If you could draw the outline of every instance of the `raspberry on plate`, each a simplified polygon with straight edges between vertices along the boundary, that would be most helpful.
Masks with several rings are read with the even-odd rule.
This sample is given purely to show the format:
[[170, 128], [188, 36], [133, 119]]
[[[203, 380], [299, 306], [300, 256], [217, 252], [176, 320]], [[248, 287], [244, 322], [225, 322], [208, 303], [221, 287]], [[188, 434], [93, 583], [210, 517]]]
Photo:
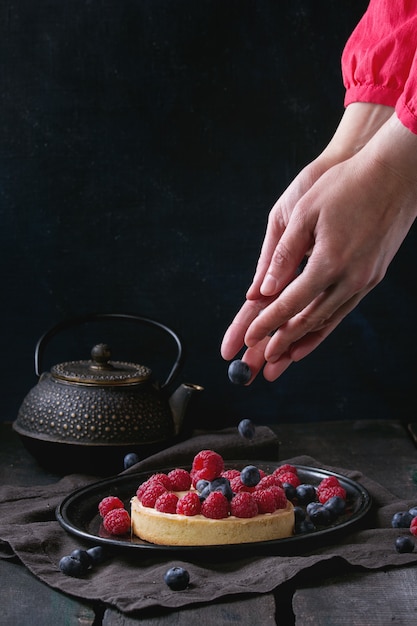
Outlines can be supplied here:
[[204, 479], [210, 481], [217, 477], [219, 477], [224, 470], [224, 461], [221, 455], [211, 450], [202, 450], [194, 457], [192, 467], [192, 473], [193, 484], [197, 482], [197, 480]]
[[124, 509], [118, 508], [120, 509], [113, 509], [107, 514], [103, 520], [103, 526], [106, 531], [114, 535], [122, 535], [127, 533], [130, 529], [131, 525], [131, 521], [129, 513]]
[[193, 516], [201, 513], [201, 504], [199, 496], [196, 492], [189, 492], [180, 498], [177, 504], [176, 513], [188, 516]]
[[330, 486], [326, 488], [321, 488], [318, 494], [319, 501], [323, 504], [328, 500], [334, 496], [338, 496], [344, 500], [346, 500], [346, 490], [340, 485]]
[[319, 484], [316, 489], [319, 495], [321, 491], [330, 487], [335, 487], [340, 486], [340, 482], [336, 476], [329, 476], [325, 478], [319, 483]]
[[284, 473], [289, 472], [293, 474], [297, 474], [297, 470], [295, 466], [292, 465], [287, 463], [280, 466], [274, 470], [273, 474], [277, 476]]
[[157, 499], [155, 503], [155, 510], [163, 513], [172, 514], [176, 514], [177, 505], [179, 498], [175, 493], [166, 491], [166, 492], [160, 495]]
[[191, 478], [190, 474], [186, 469], [176, 468], [168, 473], [168, 477], [170, 480], [171, 486], [171, 490], [176, 491], [186, 491], [190, 488], [191, 484]]
[[410, 531], [412, 535], [417, 536], [417, 517], [414, 517], [411, 522], [410, 527]]
[[231, 502], [231, 515], [240, 518], [250, 518], [256, 516], [258, 513], [258, 506], [256, 501], [254, 497], [251, 493], [242, 491], [234, 496]]
[[292, 485], [294, 487], [300, 486], [301, 482], [297, 474], [293, 472], [289, 471], [284, 472], [280, 473], [277, 476], [283, 485], [285, 483]]
[[107, 496], [100, 501], [98, 508], [100, 515], [104, 518], [111, 510], [120, 508], [124, 508], [124, 504], [118, 497], [114, 496]]
[[228, 517], [230, 507], [227, 499], [221, 492], [215, 491], [216, 492], [211, 492], [201, 505], [201, 513], [206, 517], [213, 519], [220, 519]]

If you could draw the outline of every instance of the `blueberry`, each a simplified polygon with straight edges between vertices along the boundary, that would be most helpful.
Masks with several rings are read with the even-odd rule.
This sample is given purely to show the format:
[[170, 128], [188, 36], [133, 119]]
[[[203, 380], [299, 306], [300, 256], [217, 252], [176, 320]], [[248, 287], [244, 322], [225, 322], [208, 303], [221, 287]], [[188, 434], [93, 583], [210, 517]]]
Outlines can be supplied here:
[[200, 498], [200, 500], [202, 500], [206, 499], [210, 492], [210, 482], [206, 480], [202, 479], [196, 482], [196, 489]]
[[218, 477], [209, 483], [208, 488], [210, 492], [219, 491], [230, 501], [234, 495], [231, 487], [229, 479], [222, 477]]
[[102, 546], [95, 546], [93, 547], [88, 549], [87, 552], [90, 556], [92, 558], [93, 564], [99, 564], [105, 561], [107, 557], [105, 551]]
[[241, 470], [240, 479], [243, 484], [248, 487], [254, 487], [260, 482], [261, 476], [258, 468], [252, 465], [248, 465]]
[[320, 502], [312, 501], [313, 502], [309, 502], [306, 507], [306, 513], [311, 516], [313, 514], [320, 508], [323, 506]]
[[394, 514], [392, 518], [392, 522], [391, 523], [393, 528], [409, 528], [413, 517], [408, 511], [402, 511]]
[[295, 530], [296, 534], [305, 534], [310, 533], [316, 530], [314, 523], [310, 520], [306, 519], [302, 521], [299, 524], [295, 526]]
[[397, 552], [402, 553], [408, 553], [413, 551], [414, 549], [414, 541], [409, 537], [405, 536], [401, 536], [396, 539], [395, 544], [395, 545]]
[[316, 491], [313, 485], [309, 484], [302, 484], [296, 487], [296, 496], [299, 504], [306, 505], [316, 499]]
[[283, 483], [282, 485], [285, 491], [286, 496], [288, 500], [293, 501], [296, 497], [296, 488], [292, 485], [289, 483]]
[[79, 560], [85, 568], [86, 569], [87, 569], [92, 566], [93, 562], [92, 556], [85, 550], [80, 549], [76, 549], [71, 552], [70, 556], [71, 558]]
[[171, 590], [177, 591], [184, 590], [188, 586], [190, 578], [188, 571], [181, 567], [173, 567], [165, 572], [164, 577], [164, 581], [168, 586]]
[[324, 505], [326, 509], [329, 509], [336, 517], [340, 515], [344, 512], [346, 507], [346, 503], [344, 499], [339, 496], [333, 496], [327, 500]]
[[318, 505], [320, 506], [314, 508], [309, 514], [310, 520], [313, 524], [321, 526], [328, 526], [335, 520], [335, 515], [327, 508], [322, 505]]
[[238, 431], [241, 436], [247, 439], [251, 440], [254, 438], [255, 434], [255, 427], [252, 421], [251, 420], [246, 418], [246, 419], [241, 420], [238, 426]]
[[295, 524], [297, 526], [306, 519], [306, 514], [304, 508], [303, 508], [299, 506], [295, 506], [294, 508]]
[[228, 376], [231, 382], [238, 385], [244, 385], [248, 383], [252, 375], [250, 368], [244, 361], [240, 360], [235, 360], [230, 363], [228, 370]]
[[131, 453], [126, 454], [124, 458], [124, 470], [128, 469], [140, 461], [139, 456], [135, 453], [131, 452]]
[[412, 518], [417, 517], [417, 506], [413, 506], [413, 507], [409, 509], [409, 513], [413, 516], [414, 517]]
[[73, 577], [81, 577], [86, 573], [88, 569], [80, 560], [69, 555], [68, 555], [61, 558], [59, 562], [59, 569], [66, 575]]

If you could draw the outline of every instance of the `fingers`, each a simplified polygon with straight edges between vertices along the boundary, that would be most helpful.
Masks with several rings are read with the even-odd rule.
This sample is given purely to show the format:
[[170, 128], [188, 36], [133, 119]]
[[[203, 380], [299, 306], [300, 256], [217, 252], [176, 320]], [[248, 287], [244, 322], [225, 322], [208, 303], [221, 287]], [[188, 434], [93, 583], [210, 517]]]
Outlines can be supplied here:
[[245, 333], [250, 325], [268, 305], [271, 301], [271, 298], [262, 298], [245, 302], [225, 333], [221, 346], [221, 355], [226, 360], [230, 360], [240, 351], [244, 344]]

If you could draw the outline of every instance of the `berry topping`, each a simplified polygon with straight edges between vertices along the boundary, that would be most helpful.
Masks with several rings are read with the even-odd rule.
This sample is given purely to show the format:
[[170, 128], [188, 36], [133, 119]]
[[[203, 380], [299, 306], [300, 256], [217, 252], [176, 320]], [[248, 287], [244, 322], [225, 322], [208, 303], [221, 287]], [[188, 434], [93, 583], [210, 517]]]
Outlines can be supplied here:
[[114, 535], [122, 535], [126, 533], [130, 530], [131, 525], [131, 521], [129, 513], [124, 509], [114, 509], [107, 514], [103, 521], [103, 525], [106, 531]]
[[217, 477], [219, 477], [224, 470], [224, 462], [221, 455], [211, 450], [202, 450], [194, 457], [191, 474], [194, 486], [198, 480], [203, 479], [210, 481]]
[[256, 490], [252, 496], [257, 504], [258, 512], [262, 514], [275, 512], [276, 508], [276, 501], [274, 492], [269, 488], [261, 490]]
[[196, 492], [189, 492], [180, 498], [177, 504], [176, 513], [188, 516], [193, 516], [201, 513], [201, 504], [199, 496]]
[[164, 513], [171, 514], [175, 514], [177, 509], [177, 504], [179, 500], [178, 496], [175, 493], [167, 491], [158, 497], [155, 503], [155, 510]]
[[417, 536], [417, 517], [414, 517], [410, 525], [410, 531], [412, 535]]
[[230, 381], [234, 384], [240, 385], [244, 385], [248, 383], [251, 378], [252, 374], [251, 370], [247, 363], [241, 360], [235, 360], [230, 363], [228, 370], [228, 376]]
[[255, 427], [253, 423], [250, 419], [244, 418], [246, 419], [241, 420], [239, 424], [238, 425], [238, 431], [241, 436], [246, 439], [252, 440], [254, 438], [255, 434]]
[[230, 482], [233, 478], [237, 477], [240, 477], [240, 471], [236, 469], [229, 469], [222, 472], [221, 476], [228, 479]]
[[242, 483], [246, 486], [250, 487], [254, 487], [260, 482], [261, 478], [259, 470], [256, 466], [248, 465], [242, 469], [240, 475], [240, 479]]
[[256, 487], [257, 491], [259, 489], [265, 489], [268, 487], [273, 486], [277, 486], [281, 487], [282, 485], [280, 481], [277, 477], [272, 474], [271, 475], [267, 475], [261, 478], [259, 482]]
[[167, 474], [161, 473], [157, 473], [152, 475], [150, 479], [152, 483], [153, 482], [158, 482], [162, 483], [167, 490], [172, 490], [172, 486], [170, 478]]
[[318, 494], [319, 502], [324, 503], [331, 498], [337, 496], [346, 501], [346, 490], [340, 485], [331, 486], [326, 488], [322, 488]]
[[221, 519], [227, 517], [229, 513], [229, 502], [225, 496], [221, 493], [217, 491], [211, 492], [201, 505], [201, 513], [206, 517], [213, 519]]
[[243, 484], [241, 480], [240, 473], [239, 476], [237, 476], [230, 481], [231, 488], [234, 493], [247, 492], [253, 492], [255, 489], [255, 487], [249, 487]]
[[135, 453], [132, 452], [125, 455], [123, 465], [125, 470], [128, 469], [139, 462], [139, 456]]
[[114, 496], [108, 496], [101, 500], [98, 506], [99, 513], [103, 518], [112, 510], [119, 508], [124, 508], [124, 504], [118, 497]]
[[231, 514], [239, 518], [250, 518], [256, 516], [258, 513], [258, 506], [256, 501], [251, 493], [245, 492], [241, 492], [234, 496], [231, 502]]
[[141, 495], [140, 500], [143, 505], [144, 506], [153, 508], [158, 497], [167, 491], [165, 487], [162, 483], [157, 481], [153, 482], [150, 482], [146, 488]]
[[273, 474], [279, 477], [281, 473], [282, 474], [288, 472], [292, 473], [297, 475], [297, 471], [296, 467], [290, 464], [283, 464], [274, 470]]
[[181, 567], [171, 567], [164, 575], [164, 581], [170, 589], [176, 591], [180, 591], [186, 589], [190, 581], [190, 577], [188, 571]]
[[283, 488], [276, 485], [273, 485], [269, 487], [268, 486], [267, 491], [272, 492], [275, 498], [275, 503], [276, 509], [281, 509], [286, 508], [287, 504], [287, 499], [285, 491]]
[[290, 472], [292, 471], [287, 471], [281, 473], [277, 476], [281, 482], [282, 484], [287, 483], [295, 487], [300, 486], [301, 482], [297, 474], [298, 473]]
[[[209, 492], [213, 492], [217, 491], [221, 493], [230, 501], [233, 497], [233, 493], [229, 479], [223, 477], [219, 477], [208, 483], [208, 488]], [[203, 495], [203, 491], [201, 495]]]
[[191, 484], [191, 478], [190, 474], [186, 469], [176, 468], [168, 473], [168, 478], [170, 479], [171, 487], [172, 491], [186, 491], [190, 488]]

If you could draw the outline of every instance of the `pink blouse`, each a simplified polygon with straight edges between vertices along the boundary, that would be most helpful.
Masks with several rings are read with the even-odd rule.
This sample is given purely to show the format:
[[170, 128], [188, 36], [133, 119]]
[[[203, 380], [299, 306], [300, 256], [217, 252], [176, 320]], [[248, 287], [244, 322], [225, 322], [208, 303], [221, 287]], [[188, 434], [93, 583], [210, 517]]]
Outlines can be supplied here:
[[370, 0], [368, 8], [346, 44], [342, 57], [342, 67], [343, 79], [346, 89], [345, 106], [355, 102], [370, 102], [395, 107], [398, 118], [411, 131], [417, 135], [417, 0]]

